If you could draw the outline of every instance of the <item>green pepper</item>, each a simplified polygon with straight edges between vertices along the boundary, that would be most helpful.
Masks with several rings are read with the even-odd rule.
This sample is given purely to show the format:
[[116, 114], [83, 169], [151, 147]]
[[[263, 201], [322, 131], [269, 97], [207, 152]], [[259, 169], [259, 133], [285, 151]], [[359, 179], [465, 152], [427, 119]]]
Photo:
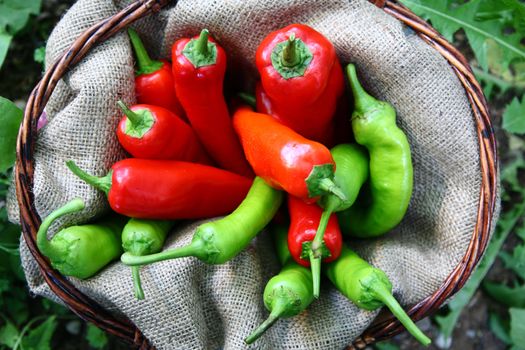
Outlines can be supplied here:
[[[125, 226], [122, 232], [122, 246], [126, 252], [132, 255], [139, 256], [155, 253], [161, 251], [168, 233], [174, 225], [174, 221], [164, 220], [155, 220], [139, 219], [131, 218]], [[144, 293], [141, 285], [140, 276], [140, 266], [131, 266], [134, 285], [135, 297], [138, 299], [144, 299]]]
[[124, 217], [118, 216], [111, 216], [91, 224], [71, 226], [61, 230], [50, 240], [47, 239], [47, 232], [52, 223], [62, 216], [84, 210], [84, 202], [80, 199], [74, 199], [53, 212], [43, 220], [37, 234], [37, 245], [41, 253], [49, 259], [54, 268], [64, 275], [84, 279], [91, 277], [113, 260], [117, 259], [122, 253], [121, 234], [125, 221]]
[[416, 339], [425, 346], [429, 345], [431, 341], [417, 326], [402, 308], [392, 294], [392, 285], [386, 274], [381, 270], [372, 266], [343, 244], [342, 251], [340, 257], [333, 262], [324, 265], [324, 271], [327, 276], [339, 291], [360, 308], [367, 310], [374, 310], [386, 305], [390, 310]]
[[246, 197], [239, 206], [229, 215], [221, 219], [203, 224], [198, 227], [189, 245], [154, 254], [138, 257], [125, 252], [120, 259], [124, 264], [132, 266], [149, 264], [170, 259], [193, 256], [209, 264], [222, 264], [239, 254], [250, 242], [271, 220], [282, 203], [283, 193], [270, 187], [262, 178], [256, 176]]
[[281, 317], [289, 318], [299, 314], [311, 304], [314, 299], [312, 285], [312, 275], [309, 269], [298, 264], [292, 258], [288, 249], [287, 236], [287, 228], [280, 226], [275, 226], [272, 231], [279, 260], [283, 267], [279, 274], [270, 279], [265, 288], [263, 296], [265, 306], [270, 313], [269, 317], [253, 332], [245, 339], [246, 344], [251, 344], [256, 340]]
[[362, 238], [379, 236], [389, 231], [400, 223], [407, 210], [413, 190], [413, 172], [410, 148], [406, 135], [396, 124], [396, 113], [393, 107], [384, 101], [380, 101], [369, 95], [362, 87], [357, 77], [355, 66], [350, 63], [347, 67], [347, 73], [351, 89], [354, 96], [355, 110], [352, 116], [352, 127], [356, 142], [363, 146], [368, 150], [370, 158], [370, 171], [369, 192], [362, 202], [360, 196], [355, 204], [339, 217], [345, 222], [340, 228], [349, 230], [343, 232], [352, 236]]
[[320, 219], [316, 234], [309, 249], [311, 249], [310, 260], [314, 277], [314, 296], [318, 298], [320, 290], [320, 269], [321, 259], [327, 257], [322, 253], [328, 251], [322, 246], [326, 244], [323, 240], [332, 212], [340, 212], [349, 208], [355, 201], [361, 188], [368, 176], [368, 164], [369, 160], [367, 152], [363, 147], [355, 144], [340, 144], [330, 150], [332, 156], [336, 165], [334, 177], [334, 184], [344, 193], [345, 201], [331, 193], [321, 197], [317, 203], [324, 209]]

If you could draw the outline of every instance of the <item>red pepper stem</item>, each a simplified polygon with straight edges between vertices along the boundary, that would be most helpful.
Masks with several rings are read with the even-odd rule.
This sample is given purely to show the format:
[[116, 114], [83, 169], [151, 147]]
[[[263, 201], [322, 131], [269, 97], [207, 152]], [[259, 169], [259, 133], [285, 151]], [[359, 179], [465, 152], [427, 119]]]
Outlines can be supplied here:
[[289, 303], [281, 297], [277, 297], [272, 305], [272, 310], [268, 318], [254, 331], [245, 339], [246, 344], [250, 344], [255, 341], [283, 315], [286, 311], [287, 307]]
[[293, 67], [300, 63], [300, 59], [299, 55], [297, 51], [295, 34], [293, 32], [289, 37], [287, 42], [282, 52], [281, 62], [283, 66], [288, 67]]
[[329, 178], [326, 178], [319, 180], [319, 188], [323, 190], [336, 196], [343, 201], [346, 201], [346, 196], [336, 184]]
[[84, 181], [90, 185], [104, 192], [108, 195], [110, 189], [112, 184], [112, 170], [106, 176], [102, 177], [97, 177], [87, 173], [81, 169], [71, 160], [66, 162], [67, 167], [77, 176]]
[[412, 334], [422, 345], [428, 346], [432, 341], [423, 333], [406, 313], [402, 308], [397, 301], [393, 296], [387, 287], [380, 283], [373, 283], [371, 291], [376, 299], [384, 303], [399, 321], [403, 324], [410, 334]]
[[313, 295], [316, 299], [319, 298], [320, 292], [320, 286], [321, 264], [321, 258], [316, 258], [311, 250], [309, 254], [313, 283]]
[[152, 60], [148, 54], [139, 36], [136, 31], [131, 28], [128, 28], [128, 34], [134, 50], [137, 61], [137, 75], [144, 74], [150, 74], [162, 68], [163, 62], [159, 61]]
[[256, 99], [254, 95], [249, 93], [243, 92], [239, 92], [237, 95], [242, 101], [251, 107], [255, 109], [256, 107]]
[[121, 110], [126, 116], [129, 121], [132, 125], [134, 128], [142, 123], [143, 123], [143, 119], [139, 114], [134, 112], [122, 101], [118, 101], [117, 104], [118, 106]]
[[373, 97], [366, 92], [362, 86], [357, 76], [355, 65], [351, 64], [348, 64], [346, 70], [348, 79], [352, 92], [354, 99], [355, 112], [359, 113], [363, 113], [372, 108], [376, 108], [378, 101]]
[[132, 266], [131, 268], [134, 287], [135, 297], [140, 300], [144, 300], [144, 293], [141, 285], [140, 270], [140, 266]]
[[311, 250], [315, 258], [322, 258], [322, 247], [323, 239], [330, 217], [334, 210], [334, 202], [330, 201], [328, 206], [323, 212], [321, 216], [317, 231], [313, 241], [311, 245]]
[[49, 260], [53, 261], [55, 257], [59, 258], [59, 255], [64, 252], [60, 252], [56, 251], [52, 243], [48, 240], [47, 236], [48, 228], [52, 225], [54, 221], [63, 216], [80, 211], [84, 208], [84, 203], [81, 199], [77, 198], [69, 202], [63, 206], [57, 209], [47, 216], [42, 222], [37, 233], [37, 243], [38, 247], [42, 254], [49, 258]]
[[209, 55], [208, 44], [209, 31], [207, 29], [203, 29], [200, 34], [198, 39], [196, 41], [194, 49], [197, 53], [203, 56], [207, 56]]
[[204, 243], [200, 240], [196, 240], [188, 245], [181, 247], [176, 248], [153, 254], [141, 256], [136, 256], [126, 252], [121, 257], [121, 262], [129, 266], [146, 265], [162, 261], [167, 260], [178, 258], [194, 256], [199, 257], [203, 256], [204, 247]]

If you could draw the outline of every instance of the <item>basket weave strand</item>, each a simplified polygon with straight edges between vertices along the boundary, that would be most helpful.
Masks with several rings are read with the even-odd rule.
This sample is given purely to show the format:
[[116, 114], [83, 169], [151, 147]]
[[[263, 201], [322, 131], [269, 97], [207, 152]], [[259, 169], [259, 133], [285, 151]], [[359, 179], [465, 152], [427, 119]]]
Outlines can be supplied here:
[[[71, 46], [47, 71], [42, 79], [33, 90], [28, 100], [17, 143], [17, 160], [14, 173], [17, 197], [19, 205], [23, 237], [38, 264], [46, 282], [54, 293], [74, 312], [83, 319], [91, 322], [108, 332], [119, 337], [137, 349], [153, 349], [141, 332], [128, 320], [117, 318], [74, 287], [68, 280], [52, 269], [47, 259], [40, 254], [36, 245], [35, 238], [41, 220], [35, 209], [33, 193], [34, 151], [37, 121], [58, 82], [72, 66], [80, 61], [95, 45], [106, 40], [138, 19], [157, 11], [170, 2], [169, 0], [140, 0], [131, 4], [123, 10], [86, 30]], [[413, 29], [422, 39], [439, 52], [450, 64], [464, 87], [472, 108], [478, 135], [482, 182], [480, 190], [477, 223], [468, 248], [461, 262], [450, 274], [437, 291], [411, 308], [408, 313], [415, 321], [425, 317], [439, 308], [445, 300], [458, 291], [464, 284], [481, 258], [487, 244], [492, 225], [492, 219], [496, 204], [497, 182], [497, 163], [496, 142], [491, 123], [487, 104], [480, 86], [476, 80], [465, 57], [450, 44], [433, 28], [405, 7], [392, 0], [368, 0]], [[377, 341], [386, 339], [402, 331], [402, 326], [397, 320], [390, 316], [374, 323], [357, 339], [347, 348], [352, 349], [361, 349]]]

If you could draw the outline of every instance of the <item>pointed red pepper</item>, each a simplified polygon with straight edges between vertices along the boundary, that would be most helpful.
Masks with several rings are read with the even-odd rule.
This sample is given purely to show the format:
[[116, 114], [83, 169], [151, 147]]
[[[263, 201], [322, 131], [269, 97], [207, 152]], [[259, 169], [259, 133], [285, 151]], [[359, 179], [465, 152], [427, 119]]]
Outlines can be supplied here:
[[288, 207], [290, 215], [290, 224], [288, 236], [288, 248], [294, 260], [298, 263], [306, 267], [311, 266], [312, 271], [314, 295], [317, 299], [319, 295], [320, 283], [320, 271], [321, 261], [327, 263], [336, 260], [341, 253], [342, 245], [342, 236], [335, 213], [331, 215], [323, 238], [323, 244], [322, 249], [323, 253], [321, 258], [315, 258], [310, 248], [311, 244], [315, 237], [323, 211], [317, 204], [308, 204], [299, 199], [289, 195], [288, 198]]
[[337, 102], [344, 92], [344, 76], [333, 45], [321, 34], [310, 27], [300, 24], [293, 24], [271, 33], [261, 42], [256, 53], [256, 64], [261, 77], [261, 83], [256, 94], [258, 110], [271, 115], [282, 123], [309, 139], [331, 145], [333, 141], [333, 127], [332, 122], [337, 106]]
[[178, 160], [192, 162], [196, 162], [211, 165], [211, 160], [200, 143], [192, 128], [175, 114], [164, 108], [157, 106], [142, 104], [135, 105], [129, 108], [120, 100], [118, 104], [124, 115], [119, 124], [117, 130], [117, 136], [120, 143], [126, 151], [136, 158]]
[[137, 103], [154, 105], [163, 107], [173, 112], [183, 119], [185, 119], [184, 111], [176, 95], [173, 80], [171, 64], [165, 60], [152, 60], [149, 56], [139, 36], [133, 29], [129, 28], [128, 32], [135, 54], [137, 61], [137, 65], [135, 83], [135, 90]]
[[175, 88], [180, 101], [192, 126], [209, 155], [223, 168], [245, 176], [253, 177], [253, 173], [243, 154], [241, 146], [233, 128], [231, 120], [223, 94], [223, 85], [226, 68], [226, 55], [223, 48], [210, 38], [207, 30], [203, 30], [200, 35], [192, 39], [188, 38], [181, 39], [174, 43], [172, 50], [172, 60]]
[[103, 177], [96, 177], [85, 172], [71, 161], [65, 162], [70, 170], [87, 183], [106, 193], [111, 209], [120, 214], [135, 218], [160, 219], [191, 219], [206, 218], [229, 214], [236, 209], [246, 196], [252, 184], [252, 180], [225, 170], [199, 164], [179, 161], [151, 160], [128, 158], [115, 163], [108, 174]]
[[271, 186], [277, 189], [283, 190], [305, 201], [314, 202], [327, 193], [334, 193], [337, 197], [346, 198], [333, 181], [335, 168], [335, 163], [328, 148], [317, 142], [306, 139], [288, 127], [280, 123], [269, 115], [255, 112], [246, 106], [241, 106], [235, 111], [233, 119], [234, 127], [241, 141], [246, 156], [256, 175], [261, 177]]

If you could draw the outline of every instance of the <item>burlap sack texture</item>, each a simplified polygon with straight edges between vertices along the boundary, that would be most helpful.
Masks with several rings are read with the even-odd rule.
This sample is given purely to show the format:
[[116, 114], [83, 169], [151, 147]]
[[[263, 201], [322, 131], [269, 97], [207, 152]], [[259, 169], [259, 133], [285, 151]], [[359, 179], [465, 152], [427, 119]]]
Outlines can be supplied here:
[[[476, 134], [472, 114], [463, 88], [446, 61], [434, 50], [397, 21], [365, 0], [180, 0], [178, 4], [134, 24], [154, 57], [169, 57], [171, 44], [179, 37], [197, 34], [203, 28], [208, 28], [229, 53], [231, 66], [249, 89], [257, 75], [253, 65], [256, 46], [268, 32], [295, 22], [309, 24], [327, 36], [334, 44], [342, 63], [355, 62], [365, 87], [376, 96], [393, 104], [397, 110], [399, 124], [407, 134], [413, 151], [414, 175], [414, 192], [407, 216], [394, 231], [379, 240], [351, 242], [353, 247], [373, 264], [385, 271], [394, 283], [395, 294], [405, 306], [414, 304], [433, 292], [459, 262], [465, 252], [475, 224], [481, 178]], [[129, 317], [159, 349], [221, 348], [228, 349], [246, 348], [242, 340], [268, 315], [262, 303], [262, 294], [266, 281], [279, 270], [268, 236], [262, 233], [248, 249], [230, 262], [220, 266], [208, 266], [192, 258], [160, 263], [142, 269], [142, 275], [146, 301], [135, 301], [129, 269], [119, 263], [114, 263], [97, 276], [86, 281], [72, 280], [79, 289], [110, 310]], [[115, 101], [133, 102], [133, 61], [129, 42], [125, 34], [120, 34], [100, 45], [66, 75], [47, 106], [49, 124], [40, 131], [35, 156], [35, 197], [37, 210], [42, 217], [72, 198], [82, 197], [88, 208], [79, 215], [67, 219], [67, 223], [80, 222], [107, 210], [104, 196], [73, 176], [64, 165], [65, 160], [73, 159], [84, 169], [99, 176], [105, 174], [112, 163], [123, 156], [114, 135], [118, 114]], [[360, 311], [327, 283], [323, 283], [321, 298], [302, 314], [292, 319], [279, 321], [253, 348], [270, 349], [339, 349], [348, 344], [368, 326], [377, 313]], [[99, 0], [79, 0], [57, 25], [48, 42], [46, 62], [50, 65], [82, 31], [126, 5], [125, 1]], [[21, 253], [27, 279], [32, 293], [53, 298], [26, 246], [22, 244]], [[166, 246], [173, 247], [188, 243], [197, 223], [177, 229]], [[9, 203], [11, 219], [17, 220], [16, 201], [11, 197]]]

